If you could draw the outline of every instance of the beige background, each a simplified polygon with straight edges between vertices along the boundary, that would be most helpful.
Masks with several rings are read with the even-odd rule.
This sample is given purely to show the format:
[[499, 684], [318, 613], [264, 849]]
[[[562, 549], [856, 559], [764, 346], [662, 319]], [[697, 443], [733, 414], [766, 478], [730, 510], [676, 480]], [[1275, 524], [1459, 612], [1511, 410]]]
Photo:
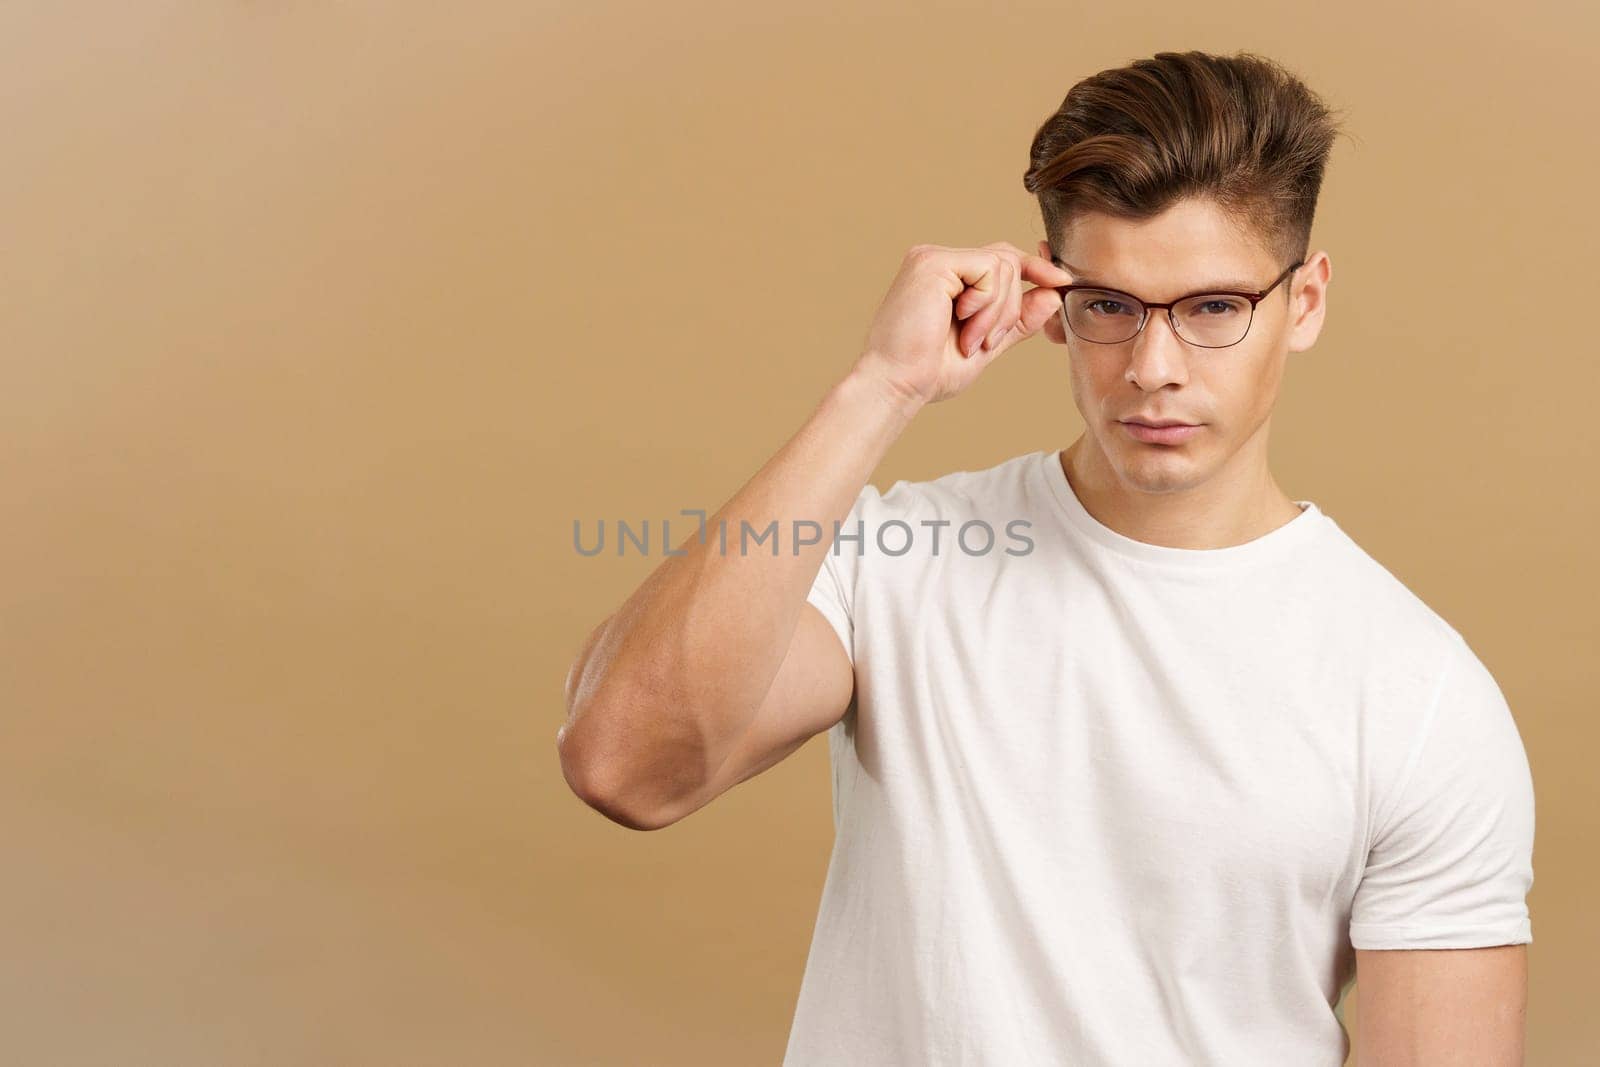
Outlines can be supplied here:
[[[1294, 356], [1274, 427], [1274, 469], [1289, 494], [1316, 502], [1469, 639], [1508, 694], [1534, 765], [1538, 808], [1529, 1063], [1574, 1064], [1595, 1057], [1594, 785], [1596, 354], [1592, 14], [1575, 3], [1302, 6], [936, 5], [597, 4], [155, 3], [0, 6], [0, 427], [4, 484], [0, 752], [0, 1028], [8, 1062], [67, 1064], [751, 1064], [781, 1058], [830, 848], [827, 752], [821, 740], [672, 829], [645, 835], [615, 827], [567, 793], [554, 755], [564, 673], [580, 640], [660, 559], [577, 556], [571, 523], [715, 508], [788, 437], [850, 360], [901, 254], [911, 243], [1035, 245], [1040, 223], [1021, 182], [1030, 135], [1077, 78], [1161, 49], [1253, 49], [1281, 59], [1348, 115], [1313, 236], [1335, 262], [1327, 328], [1314, 351]], [[877, 471], [880, 487], [1068, 443], [1079, 431], [1060, 350], [1036, 340], [1005, 355], [969, 395], [925, 411]]]

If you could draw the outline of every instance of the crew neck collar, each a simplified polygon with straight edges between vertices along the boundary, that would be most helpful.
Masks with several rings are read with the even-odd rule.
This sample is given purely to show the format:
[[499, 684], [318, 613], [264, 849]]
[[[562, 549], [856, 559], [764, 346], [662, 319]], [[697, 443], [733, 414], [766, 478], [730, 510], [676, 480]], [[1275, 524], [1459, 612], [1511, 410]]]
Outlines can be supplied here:
[[1071, 529], [1101, 547], [1119, 555], [1144, 562], [1186, 569], [1199, 570], [1244, 566], [1280, 556], [1314, 536], [1326, 518], [1314, 501], [1296, 500], [1302, 512], [1287, 522], [1248, 542], [1219, 548], [1193, 549], [1157, 545], [1130, 538], [1101, 523], [1086, 510], [1068, 481], [1062, 463], [1062, 449], [1038, 452], [1038, 464]]

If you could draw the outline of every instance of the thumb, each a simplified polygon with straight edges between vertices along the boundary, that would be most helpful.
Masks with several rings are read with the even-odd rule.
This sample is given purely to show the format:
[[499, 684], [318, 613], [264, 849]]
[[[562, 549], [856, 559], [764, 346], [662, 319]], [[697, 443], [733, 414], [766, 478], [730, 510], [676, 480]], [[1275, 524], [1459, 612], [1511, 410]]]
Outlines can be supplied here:
[[1024, 335], [1031, 335], [1036, 332], [1051, 318], [1060, 312], [1062, 305], [1062, 297], [1060, 291], [1047, 286], [1033, 288], [1022, 296], [1019, 317], [1019, 323]]
[[992, 348], [974, 353], [974, 357], [981, 358], [986, 362], [1039, 331], [1048, 320], [1060, 310], [1061, 298], [1058, 291], [1049, 287], [1037, 287], [1022, 295], [1020, 302], [1019, 317]]

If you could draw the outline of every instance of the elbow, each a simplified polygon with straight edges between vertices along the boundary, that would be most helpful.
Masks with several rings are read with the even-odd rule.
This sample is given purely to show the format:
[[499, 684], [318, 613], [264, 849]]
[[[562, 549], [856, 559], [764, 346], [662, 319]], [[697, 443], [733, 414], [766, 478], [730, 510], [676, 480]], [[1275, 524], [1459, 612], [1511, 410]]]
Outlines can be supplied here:
[[584, 756], [573, 735], [572, 724], [568, 723], [557, 732], [558, 757], [564, 779], [572, 793], [587, 806], [624, 828], [637, 831], [658, 830], [677, 822], [685, 812], [662, 803], [647, 803], [613, 769], [616, 763]]
[[671, 688], [653, 681], [645, 683], [611, 672], [602, 679], [590, 661], [604, 624], [595, 630], [569, 670], [564, 687], [567, 721], [558, 731], [556, 741], [562, 774], [572, 792], [586, 805], [624, 828], [643, 831], [662, 829], [694, 810], [684, 802], [698, 794], [699, 776], [704, 770], [703, 740], [696, 731], [662, 727], [673, 718], [662, 713], [663, 693]]
[[595, 679], [586, 677], [586, 669], [609, 619], [592, 630], [570, 667], [564, 682], [564, 698], [568, 721], [556, 731], [556, 748], [561, 771], [570, 791], [585, 804], [619, 825], [636, 830], [657, 829], [666, 824], [661, 818], [624, 801], [625, 792], [615, 771], [618, 762], [597, 752], [593, 742]]

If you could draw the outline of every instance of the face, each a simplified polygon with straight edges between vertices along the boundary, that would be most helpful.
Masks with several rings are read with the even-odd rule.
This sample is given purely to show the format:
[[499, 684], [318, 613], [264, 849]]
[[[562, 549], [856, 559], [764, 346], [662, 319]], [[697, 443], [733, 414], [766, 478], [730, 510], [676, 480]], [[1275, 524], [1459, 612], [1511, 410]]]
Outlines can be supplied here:
[[[1246, 338], [1231, 347], [1210, 349], [1190, 345], [1174, 334], [1165, 310], [1152, 310], [1144, 327], [1132, 340], [1118, 344], [1094, 344], [1072, 335], [1058, 313], [1045, 325], [1045, 336], [1068, 349], [1074, 399], [1087, 428], [1079, 449], [1089, 449], [1084, 461], [1110, 470], [1131, 490], [1165, 494], [1195, 488], [1222, 474], [1246, 480], [1265, 475], [1267, 432], [1288, 352], [1308, 350], [1320, 333], [1331, 266], [1320, 250], [1258, 303]], [[1212, 200], [1182, 200], [1152, 220], [1130, 221], [1093, 213], [1075, 218], [1060, 242], [1061, 258], [1077, 283], [1103, 285], [1149, 301], [1166, 302], [1210, 288], [1260, 291], [1288, 268], [1240, 230]], [[1199, 426], [1172, 444], [1143, 440], [1124, 421], [1180, 419]], [[1050, 257], [1049, 245], [1040, 241], [1040, 255]]]

